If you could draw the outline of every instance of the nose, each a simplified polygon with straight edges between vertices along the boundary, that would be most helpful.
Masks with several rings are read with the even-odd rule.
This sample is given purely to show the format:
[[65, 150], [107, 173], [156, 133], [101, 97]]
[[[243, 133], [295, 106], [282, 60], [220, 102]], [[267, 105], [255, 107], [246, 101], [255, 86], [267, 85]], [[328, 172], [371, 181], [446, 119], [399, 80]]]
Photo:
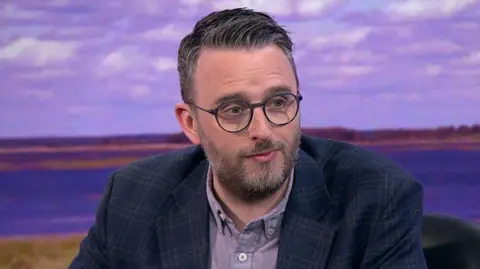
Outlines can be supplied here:
[[249, 138], [253, 140], [266, 140], [271, 139], [272, 134], [272, 130], [271, 126], [262, 109], [260, 108], [256, 108], [258, 109], [254, 109], [251, 122], [248, 128], [248, 130]]

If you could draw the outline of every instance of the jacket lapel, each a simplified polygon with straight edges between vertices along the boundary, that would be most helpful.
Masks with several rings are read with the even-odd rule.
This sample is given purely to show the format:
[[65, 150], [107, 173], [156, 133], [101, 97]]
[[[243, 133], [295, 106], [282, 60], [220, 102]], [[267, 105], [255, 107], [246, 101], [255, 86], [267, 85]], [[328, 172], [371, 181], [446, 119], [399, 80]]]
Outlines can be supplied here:
[[326, 268], [329, 252], [334, 239], [335, 229], [330, 209], [332, 202], [326, 187], [323, 174], [318, 163], [304, 152], [300, 151], [299, 161], [295, 169], [295, 178], [293, 184], [292, 192], [288, 202], [284, 218], [282, 231], [280, 237], [280, 243], [277, 262], [277, 269], [314, 268]]
[[169, 201], [165, 208], [171, 208], [169, 212], [164, 212], [156, 221], [156, 230], [161, 266], [162, 269], [188, 269], [195, 268], [204, 269], [208, 268], [209, 250], [209, 233], [208, 220], [209, 212], [206, 194], [206, 180], [208, 168], [208, 162], [204, 160], [193, 171], [172, 193], [172, 197]]

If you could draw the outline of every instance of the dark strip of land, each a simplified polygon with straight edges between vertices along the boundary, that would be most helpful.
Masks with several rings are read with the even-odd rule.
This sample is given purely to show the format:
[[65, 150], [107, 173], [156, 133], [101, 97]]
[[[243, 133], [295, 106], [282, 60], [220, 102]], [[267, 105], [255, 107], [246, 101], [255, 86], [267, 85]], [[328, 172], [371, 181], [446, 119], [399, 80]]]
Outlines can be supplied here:
[[[367, 130], [367, 131], [344, 128], [303, 128], [303, 133], [314, 136], [345, 141], [353, 143], [371, 144], [399, 142], [400, 143], [408, 143], [422, 141], [432, 141], [436, 142], [451, 141], [461, 141], [480, 142], [480, 124], [475, 125], [449, 126], [427, 129], [389, 129]], [[43, 147], [54, 148], [93, 146], [136, 146], [145, 145], [186, 144], [190, 143], [186, 136], [182, 133], [174, 134], [131, 135], [117, 136], [93, 137], [55, 137], [33, 138], [22, 138], [0, 139], [0, 149], [19, 149]]]
[[[39, 138], [0, 140], [0, 171], [38, 170], [91, 169], [119, 167], [144, 157], [171, 150], [192, 146], [184, 134], [171, 134], [167, 135], [150, 135], [98, 137], [54, 138]], [[480, 124], [471, 126], [449, 127], [441, 127], [433, 129], [402, 129], [363, 131], [341, 128], [330, 128], [302, 129], [303, 133], [318, 137], [338, 140], [381, 151], [428, 150], [480, 150]]]
[[[20, 151], [11, 149], [0, 152], [0, 171], [42, 170], [61, 170], [84, 169], [115, 168], [158, 153], [190, 146], [192, 144], [172, 144], [174, 145], [162, 144], [158, 145], [152, 144], [153, 145], [125, 146], [92, 146], [61, 148], [34, 148], [27, 151]], [[357, 143], [358, 145], [378, 151], [385, 152], [415, 150], [476, 150], [480, 151], [480, 142], [464, 142], [452, 141], [439, 143], [435, 141], [417, 141], [419, 142], [363, 143]], [[89, 151], [91, 151], [92, 155], [88, 155]], [[106, 157], [104, 153], [110, 153]], [[35, 158], [30, 155], [36, 155]]]

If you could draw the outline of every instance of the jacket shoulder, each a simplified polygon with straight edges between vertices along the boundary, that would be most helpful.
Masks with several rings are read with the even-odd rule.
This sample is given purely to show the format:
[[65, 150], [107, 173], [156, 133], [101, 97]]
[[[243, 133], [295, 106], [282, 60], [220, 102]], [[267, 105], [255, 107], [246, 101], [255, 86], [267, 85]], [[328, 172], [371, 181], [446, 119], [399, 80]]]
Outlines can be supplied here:
[[163, 152], [155, 155], [140, 159], [125, 166], [115, 171], [114, 174], [120, 177], [125, 177], [134, 176], [136, 181], [141, 181], [149, 177], [154, 176], [161, 178], [168, 181], [175, 181], [181, 179], [184, 174], [188, 174], [193, 168], [196, 165], [205, 158], [203, 153], [199, 147], [195, 146], [190, 146], [185, 148]]
[[[340, 141], [324, 139], [307, 138], [305, 147], [309, 148], [310, 156], [315, 158], [323, 174], [326, 187], [338, 214], [344, 217], [348, 223], [355, 223], [360, 217], [364, 220], [377, 220], [381, 219], [392, 210], [400, 208], [407, 208], [417, 212], [422, 212], [423, 187], [412, 174], [398, 163], [378, 152]], [[405, 216], [409, 214], [402, 211]]]
[[397, 162], [379, 152], [341, 141], [310, 137], [305, 137], [302, 142], [304, 151], [313, 158], [314, 158], [325, 175], [326, 184], [334, 191], [341, 188], [339, 186], [349, 186], [349, 188], [359, 188], [362, 186], [370, 186], [378, 188], [383, 188], [392, 192], [400, 186], [404, 184], [419, 184], [416, 179], [410, 172]]
[[141, 159], [131, 163], [113, 172], [110, 181], [110, 190], [111, 202], [119, 203], [125, 205], [137, 204], [142, 200], [142, 206], [148, 210], [148, 207], [158, 207], [171, 191], [182, 182], [183, 179], [197, 166], [205, 159], [203, 151], [198, 146], [191, 146], [177, 150], [172, 150]]

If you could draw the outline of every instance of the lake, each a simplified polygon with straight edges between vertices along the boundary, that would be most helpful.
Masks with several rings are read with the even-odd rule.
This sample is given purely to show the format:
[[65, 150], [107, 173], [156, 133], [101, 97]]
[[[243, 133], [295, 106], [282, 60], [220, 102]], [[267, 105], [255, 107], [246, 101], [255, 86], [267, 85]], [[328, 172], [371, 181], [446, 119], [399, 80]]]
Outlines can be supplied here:
[[[85, 232], [93, 222], [96, 208], [108, 178], [115, 168], [108, 169], [40, 171], [0, 171], [0, 236]], [[425, 211], [451, 214], [467, 219], [480, 220], [480, 151], [444, 150], [410, 150], [406, 151], [384, 151], [384, 154], [394, 159], [414, 174], [425, 187]]]

